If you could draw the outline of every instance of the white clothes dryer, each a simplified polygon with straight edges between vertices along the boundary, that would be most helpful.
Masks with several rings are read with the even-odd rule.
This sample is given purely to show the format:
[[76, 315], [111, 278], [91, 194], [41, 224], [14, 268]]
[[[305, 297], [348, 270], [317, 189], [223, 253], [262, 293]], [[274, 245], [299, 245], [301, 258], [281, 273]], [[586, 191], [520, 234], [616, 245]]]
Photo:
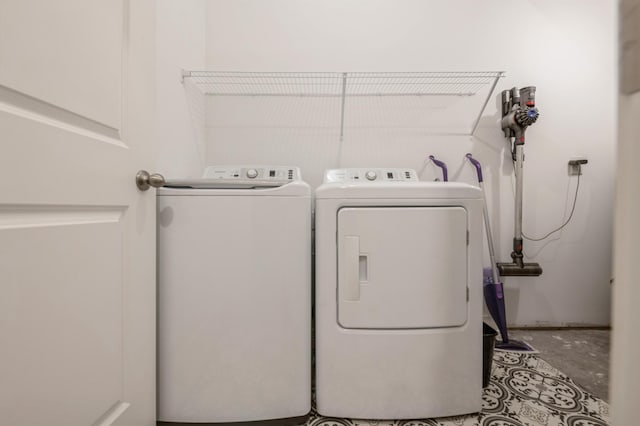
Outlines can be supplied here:
[[338, 169], [326, 171], [324, 183], [315, 192], [316, 260], [316, 387], [317, 411], [324, 416], [378, 419], [409, 419], [448, 416], [481, 411], [482, 397], [482, 206], [480, 189], [463, 183], [420, 182], [411, 169]]
[[300, 424], [311, 410], [311, 204], [310, 187], [301, 180], [299, 168], [290, 167], [251, 166], [208, 167], [202, 179], [169, 181], [166, 187], [158, 189], [158, 423], [232, 423], [280, 419], [279, 424]]

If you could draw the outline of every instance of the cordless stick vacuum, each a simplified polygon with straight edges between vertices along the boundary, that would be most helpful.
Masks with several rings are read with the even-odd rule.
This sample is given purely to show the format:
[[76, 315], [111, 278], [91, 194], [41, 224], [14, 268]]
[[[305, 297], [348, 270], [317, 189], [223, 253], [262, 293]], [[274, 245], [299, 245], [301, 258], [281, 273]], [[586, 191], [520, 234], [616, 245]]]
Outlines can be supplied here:
[[497, 263], [500, 276], [539, 276], [543, 273], [541, 266], [537, 263], [524, 263], [523, 256], [522, 213], [523, 181], [523, 170], [525, 135], [525, 130], [537, 120], [539, 113], [535, 106], [535, 86], [529, 86], [519, 90], [514, 87], [510, 91], [506, 90], [502, 92], [502, 117], [501, 126], [505, 135], [511, 142], [512, 159], [515, 163], [516, 186], [515, 199], [515, 228], [513, 242], [513, 250], [511, 254], [512, 263]]

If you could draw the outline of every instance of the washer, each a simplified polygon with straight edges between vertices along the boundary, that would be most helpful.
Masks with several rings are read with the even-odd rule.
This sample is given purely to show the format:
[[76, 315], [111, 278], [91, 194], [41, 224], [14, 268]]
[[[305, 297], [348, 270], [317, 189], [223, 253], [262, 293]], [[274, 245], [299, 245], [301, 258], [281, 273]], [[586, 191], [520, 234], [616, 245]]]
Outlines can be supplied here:
[[203, 179], [170, 181], [158, 193], [158, 423], [230, 423], [281, 419], [280, 424], [298, 424], [306, 419], [311, 402], [311, 202], [309, 186], [301, 180], [299, 168], [291, 167], [254, 166], [208, 167]]
[[325, 416], [376, 419], [406, 419], [448, 416], [481, 411], [482, 399], [482, 204], [480, 188], [461, 183], [420, 182], [412, 169], [338, 169], [326, 171], [324, 183], [316, 191], [316, 384], [317, 412]]

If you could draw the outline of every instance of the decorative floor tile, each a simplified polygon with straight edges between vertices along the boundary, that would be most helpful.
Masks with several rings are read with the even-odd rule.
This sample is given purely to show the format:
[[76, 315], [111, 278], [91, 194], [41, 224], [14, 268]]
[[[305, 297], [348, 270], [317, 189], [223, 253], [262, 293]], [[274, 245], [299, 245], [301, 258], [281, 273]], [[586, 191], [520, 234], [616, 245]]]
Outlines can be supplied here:
[[318, 415], [314, 409], [306, 425], [311, 426], [605, 426], [609, 424], [609, 407], [607, 403], [583, 390], [564, 374], [535, 355], [495, 351], [490, 384], [483, 391], [483, 408], [481, 414], [433, 419], [386, 421], [328, 418]]

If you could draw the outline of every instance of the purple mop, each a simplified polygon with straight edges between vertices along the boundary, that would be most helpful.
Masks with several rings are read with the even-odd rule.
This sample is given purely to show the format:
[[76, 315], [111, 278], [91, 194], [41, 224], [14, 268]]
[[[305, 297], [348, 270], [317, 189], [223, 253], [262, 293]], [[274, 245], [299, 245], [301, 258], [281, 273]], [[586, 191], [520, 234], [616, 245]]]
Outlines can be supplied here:
[[431, 159], [434, 164], [442, 169], [443, 179], [444, 182], [448, 182], [448, 174], [447, 167], [445, 163], [441, 161], [436, 159], [433, 155], [429, 155], [429, 159]]
[[483, 179], [481, 165], [469, 152], [465, 155], [475, 167], [477, 172], [478, 180], [483, 196], [483, 214], [487, 237], [491, 267], [483, 269], [483, 289], [485, 302], [490, 314], [494, 320], [499, 330], [502, 341], [496, 341], [495, 348], [504, 350], [523, 352], [532, 352], [535, 350], [524, 342], [509, 339], [506, 321], [506, 313], [504, 297], [503, 286], [498, 273], [496, 263], [487, 204], [483, 183]]

